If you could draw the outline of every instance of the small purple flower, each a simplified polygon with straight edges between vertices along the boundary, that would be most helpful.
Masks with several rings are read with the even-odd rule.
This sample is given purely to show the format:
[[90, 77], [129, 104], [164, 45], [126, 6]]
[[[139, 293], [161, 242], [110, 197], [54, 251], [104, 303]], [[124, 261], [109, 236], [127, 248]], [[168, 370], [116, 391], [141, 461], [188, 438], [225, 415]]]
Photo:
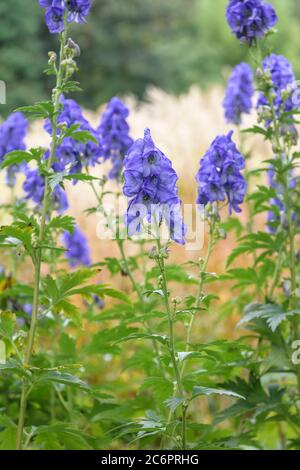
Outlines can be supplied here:
[[[81, 173], [83, 167], [90, 167], [100, 163], [101, 151], [100, 144], [90, 141], [85, 144], [69, 137], [64, 139], [61, 145], [57, 146], [55, 156], [57, 160], [53, 166], [56, 171], [61, 171], [68, 169], [70, 174], [75, 173]], [[78, 130], [91, 132], [89, 133], [98, 140], [99, 138], [98, 134], [84, 117], [80, 106], [73, 99], [66, 99], [62, 95], [61, 102], [61, 109], [58, 118], [58, 123], [60, 124], [65, 123], [68, 128], [74, 125], [79, 126]], [[52, 134], [52, 129], [50, 121], [46, 121], [45, 128], [50, 135]]]
[[90, 11], [92, 4], [92, 0], [39, 0], [39, 4], [42, 8], [46, 8], [45, 21], [51, 34], [55, 34], [63, 32], [65, 28], [65, 15], [68, 22], [70, 23], [74, 22], [81, 23], [85, 22], [85, 19], [88, 15]]
[[45, 21], [51, 34], [55, 34], [60, 33], [64, 31], [64, 9], [59, 7], [52, 7], [48, 8], [45, 14]]
[[33, 315], [32, 314], [33, 309], [33, 305], [29, 303], [25, 303], [23, 306], [23, 311], [29, 316]]
[[[291, 96], [284, 101], [282, 97], [282, 92], [284, 91], [292, 90], [296, 82], [296, 78], [292, 66], [284, 56], [273, 54], [266, 57], [263, 62], [263, 70], [270, 73], [272, 83], [273, 87], [273, 91], [275, 94], [274, 104], [277, 115], [282, 111], [290, 111], [292, 110], [297, 106], [293, 104]], [[257, 106], [270, 106], [267, 98], [262, 92], [259, 96]]]
[[232, 31], [239, 40], [247, 43], [250, 45], [257, 39], [264, 37], [269, 30], [277, 23], [278, 19], [275, 11], [272, 5], [262, 0], [229, 0], [229, 3], [227, 7], [226, 16], [228, 23]]
[[92, 297], [92, 301], [86, 301], [85, 299], [84, 303], [89, 307], [93, 307], [99, 310], [103, 310], [105, 307], [105, 303], [103, 299], [102, 299], [98, 296], [94, 294]]
[[85, 22], [85, 19], [88, 15], [90, 11], [92, 5], [92, 1], [90, 0], [69, 0], [68, 9], [68, 19], [69, 23], [74, 21], [78, 23], [82, 23]]
[[145, 129], [144, 139], [139, 139], [132, 145], [127, 154], [124, 161], [124, 182], [123, 193], [130, 198], [129, 204], [126, 217], [126, 221], [130, 235], [140, 231], [142, 223], [146, 219], [149, 223], [154, 216], [159, 223], [164, 219], [169, 229], [171, 238], [178, 243], [184, 244], [184, 237], [186, 232], [186, 228], [182, 221], [181, 210], [181, 202], [178, 196], [177, 182], [178, 178], [172, 166], [171, 162], [155, 145], [152, 139], [149, 129]]
[[253, 73], [251, 67], [245, 63], [241, 63], [233, 69], [228, 81], [228, 85], [223, 105], [225, 112], [226, 121], [236, 125], [241, 124], [242, 118], [242, 114], [250, 114], [252, 107], [252, 98], [254, 93], [253, 80]]
[[[28, 167], [25, 171], [26, 178], [23, 184], [23, 189], [26, 194], [25, 199], [31, 199], [38, 207], [42, 204], [44, 196], [45, 186], [45, 178], [40, 175], [37, 169], [29, 169]], [[65, 212], [69, 207], [67, 197], [65, 192], [58, 184], [54, 189], [51, 196], [53, 209], [60, 213]]]
[[91, 263], [89, 246], [85, 235], [81, 232], [79, 228], [76, 228], [74, 233], [65, 232], [63, 236], [63, 244], [68, 251], [64, 254], [68, 260], [71, 267], [75, 267], [79, 265], [89, 266]]
[[[276, 191], [276, 197], [272, 198], [270, 202], [272, 206], [272, 210], [269, 211], [268, 216], [267, 224], [268, 228], [271, 233], [275, 233], [279, 225], [283, 222], [286, 227], [288, 222], [286, 219], [286, 205], [284, 199], [284, 191], [285, 193], [284, 185], [278, 182], [276, 176], [273, 166], [272, 165], [268, 171], [268, 182], [270, 187]], [[297, 205], [297, 201], [299, 198], [299, 177], [295, 176], [292, 170], [289, 173], [289, 186], [291, 193], [295, 195], [295, 206]], [[300, 221], [299, 216], [295, 211], [292, 216], [292, 221], [298, 226], [300, 225]]]
[[247, 185], [241, 171], [245, 166], [244, 157], [241, 155], [232, 139], [233, 130], [226, 135], [218, 136], [213, 142], [211, 146], [202, 159], [200, 163], [200, 168], [197, 174], [196, 178], [199, 187], [197, 203], [205, 206], [209, 203], [220, 202], [224, 202], [227, 197], [230, 213], [233, 211], [241, 212], [239, 205], [243, 203], [246, 193]]
[[129, 110], [119, 98], [114, 97], [109, 102], [103, 114], [100, 125], [98, 129], [102, 154], [105, 160], [110, 159], [113, 166], [109, 174], [109, 179], [120, 179], [123, 168], [123, 161], [125, 156], [133, 141], [129, 135], [129, 127], [127, 121]]
[[[39, 0], [39, 3], [40, 7], [44, 8], [48, 8], [52, 6], [53, 4], [53, 0]], [[64, 4], [64, 0], [62, 0], [61, 3]]]
[[0, 160], [2, 163], [4, 155], [15, 150], [25, 150], [26, 146], [24, 141], [28, 128], [28, 121], [21, 112], [15, 112], [8, 117], [2, 124], [0, 127]]
[[[26, 150], [25, 139], [28, 129], [28, 122], [24, 115], [20, 112], [13, 113], [4, 121], [0, 127], [0, 164], [3, 160], [5, 155], [10, 152], [17, 150]], [[11, 167], [7, 170], [7, 174], [6, 181], [8, 186], [13, 187], [15, 184], [16, 173], [20, 171], [24, 171], [26, 167], [25, 162], [19, 165], [15, 165]]]

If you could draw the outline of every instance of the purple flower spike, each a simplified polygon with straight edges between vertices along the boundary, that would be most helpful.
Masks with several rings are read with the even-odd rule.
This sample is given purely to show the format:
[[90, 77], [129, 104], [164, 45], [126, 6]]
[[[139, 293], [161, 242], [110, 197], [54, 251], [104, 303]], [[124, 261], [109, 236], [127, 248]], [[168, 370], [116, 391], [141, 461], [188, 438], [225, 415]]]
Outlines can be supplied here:
[[211, 146], [202, 159], [200, 163], [200, 168], [196, 177], [199, 186], [197, 203], [205, 206], [209, 203], [228, 201], [230, 214], [233, 210], [236, 212], [242, 212], [239, 206], [244, 201], [247, 185], [241, 171], [245, 166], [244, 157], [241, 155], [232, 139], [232, 131], [225, 135], [218, 136], [213, 142]]

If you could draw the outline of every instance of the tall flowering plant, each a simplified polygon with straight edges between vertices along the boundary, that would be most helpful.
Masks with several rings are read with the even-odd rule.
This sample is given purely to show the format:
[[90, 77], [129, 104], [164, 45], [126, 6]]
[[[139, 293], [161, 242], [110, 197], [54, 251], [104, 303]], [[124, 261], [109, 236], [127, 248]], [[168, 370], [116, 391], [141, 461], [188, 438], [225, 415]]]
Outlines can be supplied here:
[[[79, 180], [90, 181], [94, 179], [85, 172], [88, 167], [98, 164], [101, 156], [98, 134], [83, 117], [80, 107], [76, 102], [65, 97], [67, 93], [78, 90], [78, 83], [71, 79], [77, 70], [76, 59], [80, 52], [79, 46], [68, 36], [71, 23], [85, 21], [91, 7], [91, 0], [51, 1], [40, 0], [40, 6], [46, 9], [45, 18], [50, 33], [59, 35], [60, 53], [50, 52], [47, 73], [54, 76], [55, 83], [50, 100], [22, 108], [8, 118], [0, 127], [1, 167], [7, 170], [8, 185], [14, 187], [17, 172], [23, 171], [25, 178], [23, 185], [24, 197], [16, 202], [12, 207], [13, 220], [11, 225], [1, 227], [0, 240], [3, 247], [16, 251], [31, 264], [33, 272], [33, 284], [25, 284], [5, 274], [7, 282], [1, 295], [1, 305], [0, 332], [9, 353], [9, 359], [3, 367], [4, 371], [12, 371], [19, 377], [20, 399], [17, 422], [4, 421], [4, 425], [15, 439], [13, 447], [17, 449], [28, 448], [35, 440], [38, 447], [44, 433], [54, 433], [59, 440], [65, 432], [73, 434], [73, 439], [86, 443], [84, 436], [71, 429], [72, 425], [57, 424], [53, 429], [51, 422], [44, 427], [35, 425], [35, 419], [30, 411], [32, 394], [41, 382], [50, 387], [51, 406], [55, 408], [57, 393], [63, 405], [65, 399], [56, 385], [65, 383], [71, 387], [68, 393], [71, 401], [73, 387], [88, 391], [90, 387], [73, 374], [75, 368], [69, 358], [65, 363], [59, 360], [54, 346], [43, 359], [42, 347], [37, 338], [48, 322], [57, 319], [53, 326], [48, 325], [48, 334], [62, 334], [56, 330], [62, 325], [59, 315], [79, 328], [82, 322], [79, 309], [74, 302], [75, 296], [80, 296], [92, 304], [96, 298], [98, 305], [106, 293], [124, 300], [125, 296], [102, 284], [90, 282], [97, 273], [91, 266], [90, 252], [85, 238], [72, 217], [63, 214], [69, 206], [64, 184], [67, 179], [75, 182]], [[27, 119], [45, 119], [45, 127], [51, 137], [50, 149], [38, 148], [26, 150], [24, 140], [28, 125]], [[64, 257], [71, 267], [85, 266], [74, 272], [60, 268]], [[27, 424], [28, 413], [32, 424]], [[15, 269], [14, 276], [19, 276]]]
[[[238, 304], [244, 311], [240, 324], [249, 329], [257, 341], [257, 353], [250, 363], [248, 380], [238, 380], [232, 389], [237, 391], [253, 389], [253, 402], [251, 408], [246, 404], [239, 414], [240, 423], [248, 412], [257, 417], [243, 424], [244, 431], [256, 433], [264, 428], [266, 419], [270, 419], [271, 413], [274, 420], [273, 430], [282, 449], [293, 448], [299, 434], [299, 365], [294, 352], [298, 343], [299, 333], [298, 262], [297, 258], [299, 227], [299, 214], [298, 205], [299, 183], [297, 175], [298, 155], [297, 149], [298, 135], [295, 116], [299, 113], [299, 104], [296, 91], [296, 81], [292, 66], [285, 57], [271, 53], [264, 38], [269, 28], [275, 24], [276, 15], [272, 6], [260, 1], [244, 2], [230, 1], [227, 10], [227, 19], [230, 27], [239, 39], [248, 43], [251, 48], [258, 97], [256, 107], [258, 124], [244, 131], [247, 133], [260, 134], [269, 144], [269, 157], [261, 163], [260, 180], [248, 200], [252, 207], [254, 220], [265, 214], [265, 231], [254, 231], [242, 237], [238, 246], [230, 256], [228, 262], [229, 267], [242, 254], [248, 253], [253, 255], [253, 264], [244, 269], [230, 269], [228, 277], [244, 288]], [[271, 403], [270, 409], [267, 408], [267, 403]]]

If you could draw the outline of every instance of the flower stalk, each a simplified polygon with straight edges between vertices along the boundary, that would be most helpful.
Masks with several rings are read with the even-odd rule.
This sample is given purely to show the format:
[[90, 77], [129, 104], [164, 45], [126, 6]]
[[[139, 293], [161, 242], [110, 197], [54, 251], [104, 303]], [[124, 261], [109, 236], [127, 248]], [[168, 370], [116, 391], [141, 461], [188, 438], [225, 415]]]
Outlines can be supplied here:
[[[45, 178], [45, 186], [38, 240], [33, 260], [34, 266], [34, 284], [33, 307], [28, 342], [25, 354], [23, 366], [30, 369], [36, 330], [40, 296], [41, 265], [42, 263], [42, 246], [45, 234], [47, 216], [49, 211], [51, 191], [49, 181], [49, 173], [54, 161], [57, 144], [58, 115], [60, 100], [62, 93], [62, 88], [65, 78], [65, 67], [63, 63], [65, 56], [65, 48], [67, 41], [67, 26], [64, 31], [60, 36], [60, 49], [59, 66], [57, 72], [56, 86], [53, 91], [53, 101], [54, 109], [52, 121], [52, 140], [51, 144], [50, 155], [47, 161], [47, 174]], [[22, 441], [29, 386], [28, 379], [23, 378], [17, 431], [16, 450], [22, 450]]]
[[172, 311], [170, 304], [166, 275], [164, 258], [166, 255], [162, 252], [162, 248], [159, 236], [156, 237], [157, 249], [156, 260], [160, 273], [160, 280], [167, 316], [169, 332], [168, 350], [173, 368], [176, 385], [176, 389], [179, 393], [179, 397], [182, 401], [181, 407], [182, 425], [182, 433], [181, 437], [182, 443], [182, 449], [185, 450], [187, 446], [187, 439], [186, 432], [187, 428], [186, 424], [187, 418], [187, 409], [188, 405], [185, 401], [185, 391], [182, 382], [182, 378], [177, 358], [176, 357], [176, 351], [174, 335], [174, 328], [176, 309], [176, 302], [174, 302], [174, 310]]

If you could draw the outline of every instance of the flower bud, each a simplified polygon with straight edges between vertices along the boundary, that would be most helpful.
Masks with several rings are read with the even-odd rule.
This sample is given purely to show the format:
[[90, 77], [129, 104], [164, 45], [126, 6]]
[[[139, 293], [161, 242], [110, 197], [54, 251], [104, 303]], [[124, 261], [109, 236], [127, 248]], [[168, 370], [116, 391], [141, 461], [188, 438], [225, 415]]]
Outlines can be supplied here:
[[70, 51], [73, 57], [79, 57], [81, 53], [81, 51], [79, 45], [76, 43], [70, 38], [69, 37], [67, 44], [66, 49], [67, 47], [68, 52]]
[[291, 295], [291, 282], [289, 281], [284, 281], [283, 284], [283, 290], [284, 294], [288, 299]]
[[54, 51], [50, 51], [48, 54], [49, 60], [48, 59], [48, 64], [51, 65], [55, 64], [57, 60], [57, 55]]
[[151, 259], [155, 259], [157, 256], [157, 250], [155, 246], [154, 246], [149, 250], [148, 255], [148, 257]]
[[227, 233], [224, 229], [220, 228], [218, 230], [218, 236], [222, 239], [224, 240], [227, 239]]

